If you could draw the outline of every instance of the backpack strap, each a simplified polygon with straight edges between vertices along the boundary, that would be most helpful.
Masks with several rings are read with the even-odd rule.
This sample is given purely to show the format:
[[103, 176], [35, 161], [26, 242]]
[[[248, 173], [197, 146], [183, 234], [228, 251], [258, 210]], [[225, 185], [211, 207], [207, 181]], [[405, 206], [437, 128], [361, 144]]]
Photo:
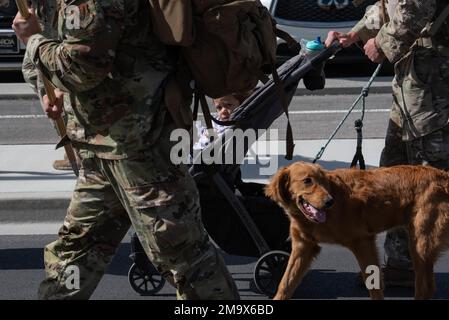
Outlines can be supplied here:
[[194, 94], [194, 102], [193, 117], [193, 121], [197, 121], [198, 116], [199, 102], [199, 98], [198, 94]]
[[288, 110], [288, 105], [286, 96], [284, 88], [278, 74], [273, 60], [271, 63], [273, 79], [279, 98], [280, 98], [282, 107], [287, 118], [286, 142], [286, 154], [285, 158], [288, 160], [292, 160], [293, 156], [294, 145], [293, 136], [289, 115]]
[[[286, 143], [286, 153], [285, 158], [288, 160], [292, 160], [293, 156], [294, 146], [293, 134], [288, 111], [288, 105], [286, 97], [284, 88], [277, 72], [274, 61], [271, 61], [272, 72], [273, 78], [278, 95], [281, 101], [282, 107], [287, 118]], [[276, 28], [276, 36], [282, 39], [286, 42], [289, 49], [294, 52], [299, 53], [301, 49], [301, 45], [288, 33], [280, 29]]]
[[435, 36], [435, 35], [441, 27], [449, 15], [449, 4], [448, 4], [441, 13], [431, 25], [429, 30], [428, 31], [429, 36]]
[[259, 70], [256, 75], [257, 75], [258, 79], [264, 84], [265, 84], [269, 81], [269, 77], [261, 70]]
[[193, 120], [196, 121], [198, 117], [198, 113], [199, 105], [201, 105], [202, 112], [204, 117], [207, 129], [212, 129], [212, 117], [204, 94], [196, 90], [194, 94], [194, 105], [193, 116]]
[[290, 50], [294, 51], [299, 53], [299, 52], [301, 48], [300, 44], [288, 33], [284, 31], [277, 28], [275, 30], [276, 36], [284, 40], [287, 44]]
[[441, 12], [436, 19], [432, 22], [427, 23], [426, 27], [421, 31], [420, 36], [414, 43], [411, 48], [418, 46], [429, 48], [432, 48], [436, 50], [442, 52], [440, 51], [446, 52], [448, 48], [444, 48], [436, 46], [434, 42], [435, 36], [439, 30], [446, 21], [446, 20], [449, 15], [449, 5], [446, 6]]
[[389, 22], [390, 20], [388, 13], [387, 15], [386, 4], [386, 0], [381, 0], [380, 4], [381, 6], [381, 12], [382, 24], [385, 24]]
[[196, 92], [195, 95], [194, 101], [193, 120], [197, 122], [199, 105], [201, 105], [202, 112], [206, 123], [206, 127], [209, 129], [213, 128], [212, 126], [212, 122], [224, 126], [229, 126], [234, 125], [238, 122], [233, 120], [223, 121], [219, 120], [213, 117], [212, 117], [204, 94]]
[[200, 99], [201, 107], [206, 124], [207, 128], [210, 129], [212, 128], [212, 120], [211, 122], [212, 117], [210, 113], [209, 107], [208, 105], [204, 94], [200, 94], [199, 99]]

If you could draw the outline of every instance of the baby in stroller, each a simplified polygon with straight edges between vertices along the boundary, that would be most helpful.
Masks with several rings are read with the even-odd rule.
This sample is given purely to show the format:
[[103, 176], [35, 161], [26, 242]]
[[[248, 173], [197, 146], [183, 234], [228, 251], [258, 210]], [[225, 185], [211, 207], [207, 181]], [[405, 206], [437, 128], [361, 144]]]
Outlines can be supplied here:
[[[221, 174], [232, 192], [244, 207], [257, 228], [267, 245], [261, 248], [253, 239], [252, 233], [242, 222], [240, 215], [209, 176], [205, 175], [194, 176], [200, 195], [203, 224], [214, 242], [224, 251], [229, 254], [253, 257], [259, 257], [271, 250], [277, 250], [290, 251], [287, 239], [288, 235], [289, 222], [287, 217], [278, 205], [264, 195], [264, 184], [242, 182], [240, 166], [222, 167]], [[164, 279], [151, 264], [143, 250], [137, 237], [134, 233], [131, 240], [132, 248], [131, 260], [135, 261], [129, 272], [129, 280], [134, 290], [143, 295], [149, 295], [157, 293], [164, 285]], [[252, 92], [228, 95], [212, 100], [217, 112], [211, 115], [221, 121], [228, 121], [231, 115]], [[204, 149], [209, 143], [209, 132], [206, 127], [197, 125], [198, 135], [198, 141], [194, 144], [193, 149]], [[213, 122], [213, 129], [218, 136], [228, 127]], [[275, 288], [270, 288], [269, 292], [261, 288], [266, 286], [262, 285], [258, 288], [264, 293], [271, 294]], [[282, 263], [286, 262], [288, 256], [281, 255]]]
[[[246, 228], [242, 223], [237, 213], [214, 183], [207, 177], [196, 177], [195, 181], [199, 190], [203, 221], [206, 229], [221, 249], [230, 254], [255, 257], [261, 254]], [[284, 249], [285, 239], [280, 239], [279, 234], [288, 234], [288, 220], [279, 206], [264, 195], [264, 184], [243, 182], [241, 175], [240, 167], [227, 168], [223, 167], [221, 172], [232, 191], [243, 204], [259, 229], [268, 245], [272, 249]], [[211, 115], [222, 121], [229, 121], [231, 115], [243, 102], [246, 98], [250, 96], [251, 92], [232, 94], [212, 100], [217, 112]], [[207, 128], [199, 127], [199, 141], [193, 148], [206, 148], [208, 140]], [[219, 134], [226, 130], [226, 126], [213, 123], [214, 130]], [[228, 237], [231, 233], [239, 236]]]
[[[240, 94], [232, 94], [228, 95], [218, 98], [212, 100], [213, 104], [216, 109], [216, 113], [211, 113], [211, 116], [220, 121], [224, 122], [229, 121], [231, 115], [251, 93], [251, 92]], [[196, 150], [201, 150], [208, 146], [210, 142], [210, 137], [209, 132], [206, 126], [202, 125], [201, 121], [196, 121], [196, 128], [198, 132], [198, 141], [194, 144], [193, 149]], [[212, 129], [214, 133], [218, 135], [222, 134], [227, 127], [226, 125], [222, 125], [212, 121]]]

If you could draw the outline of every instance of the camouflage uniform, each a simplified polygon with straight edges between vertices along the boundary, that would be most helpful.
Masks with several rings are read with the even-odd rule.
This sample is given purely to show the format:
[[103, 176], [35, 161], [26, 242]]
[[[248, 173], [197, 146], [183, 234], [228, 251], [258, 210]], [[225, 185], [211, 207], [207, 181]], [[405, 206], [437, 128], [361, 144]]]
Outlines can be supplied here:
[[[177, 288], [178, 297], [182, 299], [238, 299], [238, 291], [218, 251], [211, 243], [201, 221], [198, 194], [195, 184], [185, 167], [172, 164], [169, 157], [171, 146], [175, 143], [169, 141], [170, 132], [174, 127], [162, 100], [165, 81], [173, 68], [174, 62], [167, 50], [152, 33], [148, 15], [148, 0], [59, 0], [57, 38], [53, 39], [40, 35], [31, 36], [27, 45], [27, 53], [35, 66], [39, 65], [56, 87], [64, 91], [74, 112], [68, 116], [67, 133], [82, 158], [81, 170], [64, 223], [59, 232], [59, 239], [46, 246], [44, 255], [46, 276], [39, 289], [39, 297], [44, 299], [89, 298], [98, 283], [130, 225], [134, 227], [146, 252], [159, 271], [173, 280]], [[66, 272], [71, 265], [80, 269], [81, 288], [71, 290], [65, 285], [71, 274]], [[70, 24], [73, 10], [80, 12], [80, 29]]]
[[[395, 77], [393, 81], [393, 100], [384, 148], [381, 155], [380, 166], [390, 166], [402, 164], [429, 165], [443, 169], [449, 169], [449, 35], [448, 18], [434, 38], [423, 38], [420, 33], [429, 23], [435, 20], [438, 15], [449, 2], [442, 0], [414, 0], [406, 1], [388, 0], [384, 6], [388, 18], [380, 29], [376, 28], [376, 22], [382, 21], [382, 7], [379, 1], [352, 30], [365, 42], [374, 37], [376, 42], [390, 62], [395, 63]], [[410, 268], [411, 264], [408, 246], [408, 234], [404, 227], [388, 232], [385, 244], [385, 250], [388, 257], [387, 264], [399, 268]]]
[[[57, 20], [56, 13], [57, 15], [57, 2], [54, 0], [34, 0], [32, 3], [41, 26], [42, 34], [47, 38], [57, 38], [57, 28], [56, 24]], [[27, 52], [25, 52], [22, 65], [22, 73], [26, 82], [28, 83], [37, 94], [43, 106], [43, 96], [46, 94], [42, 79], [40, 79], [41, 75], [37, 71], [31, 58]], [[73, 113], [68, 97], [65, 94], [63, 105], [64, 113], [61, 115], [66, 126], [68, 118], [66, 114]], [[72, 170], [65, 155], [65, 160], [55, 160], [53, 164], [55, 169], [63, 169]], [[51, 122], [55, 131], [58, 132], [57, 126], [53, 120]], [[79, 156], [76, 154], [77, 161], [79, 166]]]

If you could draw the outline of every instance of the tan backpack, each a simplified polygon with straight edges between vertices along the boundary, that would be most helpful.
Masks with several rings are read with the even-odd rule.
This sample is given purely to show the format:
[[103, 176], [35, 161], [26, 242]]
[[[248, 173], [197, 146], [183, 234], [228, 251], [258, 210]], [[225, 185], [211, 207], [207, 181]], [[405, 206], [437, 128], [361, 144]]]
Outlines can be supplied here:
[[[268, 11], [259, 0], [150, 0], [150, 14], [154, 32], [163, 43], [173, 46], [181, 46], [181, 58], [188, 67], [188, 75], [184, 72], [185, 66], [181, 62], [178, 72], [170, 80], [166, 88], [165, 103], [178, 127], [190, 129], [200, 104], [208, 127], [211, 127], [211, 118], [204, 95], [215, 98], [234, 93], [248, 92], [255, 88], [259, 80], [263, 82], [269, 81], [264, 71], [273, 72], [274, 79], [277, 80], [275, 64], [276, 57], [277, 37], [283, 38], [292, 50], [300, 51], [299, 44], [285, 32], [276, 29], [276, 23]], [[291, 151], [293, 143], [291, 126], [288, 121], [287, 140]], [[195, 102], [193, 115], [190, 109], [192, 92], [195, 92]], [[284, 106], [285, 111], [288, 118], [287, 106]], [[194, 79], [194, 87], [190, 84]], [[283, 92], [280, 87], [279, 94]]]
[[276, 53], [276, 32], [275, 23], [268, 11], [258, 0], [149, 0], [151, 7], [151, 16], [154, 32], [164, 44], [182, 46], [182, 54], [189, 67], [192, 76], [195, 81], [196, 88], [208, 96], [215, 98], [235, 92], [245, 92], [254, 88], [259, 80], [266, 80], [262, 69], [275, 61]]

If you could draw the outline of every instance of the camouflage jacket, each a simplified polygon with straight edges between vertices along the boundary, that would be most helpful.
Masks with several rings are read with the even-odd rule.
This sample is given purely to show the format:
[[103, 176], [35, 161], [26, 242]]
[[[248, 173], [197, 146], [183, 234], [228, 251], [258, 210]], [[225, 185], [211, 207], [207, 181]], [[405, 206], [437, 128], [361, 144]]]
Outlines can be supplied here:
[[161, 128], [165, 112], [160, 103], [161, 85], [173, 67], [173, 61], [167, 53], [166, 47], [152, 34], [148, 14], [148, 0], [58, 0], [57, 37], [51, 38], [42, 34], [32, 35], [27, 45], [27, 53], [34, 65], [39, 67], [56, 87], [64, 91], [75, 115], [68, 117], [67, 133], [73, 144], [79, 148], [88, 150], [100, 158], [111, 159], [120, 159], [139, 156], [155, 141]]
[[413, 44], [419, 37], [422, 30], [433, 19], [436, 12], [436, 4], [437, 0], [389, 0], [386, 4], [386, 13], [390, 21], [382, 25], [382, 10], [379, 0], [356, 25], [352, 30], [357, 33], [364, 43], [371, 38], [376, 37], [376, 41], [390, 62], [396, 62], [408, 52]]
[[[53, 0], [33, 0], [32, 3], [33, 7], [41, 25], [42, 33], [45, 37], [50, 38], [57, 38], [57, 25], [56, 27], [57, 20], [56, 13], [57, 1]], [[40, 100], [45, 93], [43, 84], [41, 80], [38, 80], [38, 72], [28, 54], [26, 53], [23, 60], [22, 67], [22, 71], [25, 81], [30, 84], [33, 90], [38, 93]]]
[[[429, 134], [446, 126], [449, 121], [449, 50], [440, 45], [436, 49], [434, 40], [443, 40], [433, 38], [430, 46], [419, 43], [422, 30], [435, 20], [439, 13], [447, 4], [446, 0], [388, 0], [385, 7], [387, 22], [383, 25], [380, 1], [368, 11], [364, 17], [352, 30], [357, 33], [363, 43], [375, 37], [377, 43], [389, 61], [395, 63], [395, 77], [392, 84], [393, 88], [394, 103], [389, 117], [399, 126], [405, 128], [403, 135], [403, 140], [412, 140]], [[437, 37], [443, 35], [446, 29], [441, 29], [442, 33], [437, 33]]]

